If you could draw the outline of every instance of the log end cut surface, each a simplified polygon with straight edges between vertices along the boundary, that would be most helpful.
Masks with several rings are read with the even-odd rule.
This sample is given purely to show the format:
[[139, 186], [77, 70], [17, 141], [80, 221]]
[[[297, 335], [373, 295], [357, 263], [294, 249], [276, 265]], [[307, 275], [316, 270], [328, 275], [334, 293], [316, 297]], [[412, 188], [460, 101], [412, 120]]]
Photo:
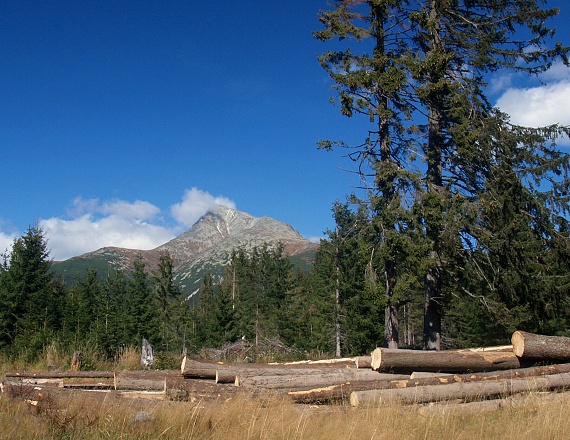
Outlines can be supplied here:
[[519, 331], [517, 331], [513, 333], [511, 340], [513, 347], [513, 351], [516, 356], [520, 358], [523, 357], [524, 352], [525, 338], [524, 333]]

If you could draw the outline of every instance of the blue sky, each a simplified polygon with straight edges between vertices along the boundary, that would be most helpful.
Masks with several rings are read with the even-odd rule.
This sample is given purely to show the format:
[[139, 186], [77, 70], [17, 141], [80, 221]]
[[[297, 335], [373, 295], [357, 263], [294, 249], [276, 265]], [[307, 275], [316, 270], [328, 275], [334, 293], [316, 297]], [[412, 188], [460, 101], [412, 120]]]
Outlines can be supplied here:
[[[311, 32], [320, 29], [316, 13], [327, 6], [325, 0], [283, 2], [241, 1], [138, 1], [94, 2], [61, 0], [4, 2], [0, 10], [0, 139], [2, 188], [0, 192], [0, 250], [5, 249], [30, 226], [38, 222], [45, 228], [53, 259], [63, 259], [108, 245], [144, 249], [156, 247], [187, 229], [201, 214], [219, 202], [259, 217], [266, 215], [288, 223], [309, 239], [320, 237], [326, 229], [334, 227], [331, 208], [334, 200], [342, 200], [359, 183], [342, 151], [330, 153], [316, 150], [318, 139], [360, 140], [368, 126], [359, 118], [345, 119], [329, 101], [331, 83], [315, 57], [330, 47], [311, 37]], [[570, 125], [570, 69], [557, 66], [542, 78], [546, 85], [525, 81], [517, 75], [497, 75], [490, 84], [489, 95], [517, 122], [535, 126], [558, 122]], [[563, 9], [557, 21], [558, 39], [570, 45], [569, 7], [561, 0], [548, 2]]]

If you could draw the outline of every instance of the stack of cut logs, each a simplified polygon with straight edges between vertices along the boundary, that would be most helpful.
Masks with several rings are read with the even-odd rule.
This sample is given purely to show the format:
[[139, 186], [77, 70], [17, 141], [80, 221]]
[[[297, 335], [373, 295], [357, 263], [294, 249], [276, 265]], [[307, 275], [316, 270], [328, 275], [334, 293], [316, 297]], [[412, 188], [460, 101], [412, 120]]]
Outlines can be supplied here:
[[[421, 403], [452, 400], [467, 401], [490, 399], [531, 391], [559, 390], [570, 387], [570, 338], [538, 335], [517, 331], [512, 335], [512, 345], [473, 349], [438, 351], [400, 350], [377, 348], [371, 355], [354, 358], [263, 364], [246, 364], [214, 362], [184, 358], [180, 372], [167, 371], [125, 372], [92, 372], [48, 373], [6, 373], [5, 385], [14, 387], [26, 380], [56, 380], [59, 387], [78, 388], [107, 388], [119, 393], [154, 393], [164, 398], [187, 399], [210, 397], [230, 397], [240, 390], [254, 393], [265, 390], [286, 394], [297, 403], [328, 403], [338, 401], [350, 402], [353, 406], [393, 402], [406, 403]], [[101, 378], [98, 383], [69, 383], [70, 377]]]

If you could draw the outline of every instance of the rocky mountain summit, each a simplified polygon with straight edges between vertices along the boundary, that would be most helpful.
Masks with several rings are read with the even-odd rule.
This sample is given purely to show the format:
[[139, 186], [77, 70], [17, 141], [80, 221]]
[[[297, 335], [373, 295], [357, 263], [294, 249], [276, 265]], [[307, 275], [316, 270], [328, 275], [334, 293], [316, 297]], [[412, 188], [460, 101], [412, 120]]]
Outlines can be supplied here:
[[175, 281], [187, 296], [191, 296], [198, 290], [204, 275], [209, 271], [216, 278], [223, 276], [224, 267], [228, 264], [233, 251], [239, 249], [249, 253], [256, 247], [266, 246], [273, 247], [281, 243], [294, 264], [302, 267], [310, 264], [318, 246], [305, 238], [289, 225], [268, 217], [257, 218], [246, 213], [222, 206], [213, 211], [209, 212], [199, 219], [190, 229], [168, 242], [152, 250], [139, 250], [108, 247], [60, 262], [54, 265], [54, 270], [59, 273], [67, 280], [72, 282], [79, 277], [84, 277], [87, 268], [95, 268], [101, 278], [109, 272], [118, 269], [127, 271], [132, 269], [135, 259], [141, 257], [149, 270], [154, 270], [162, 253], [169, 252], [174, 261]]

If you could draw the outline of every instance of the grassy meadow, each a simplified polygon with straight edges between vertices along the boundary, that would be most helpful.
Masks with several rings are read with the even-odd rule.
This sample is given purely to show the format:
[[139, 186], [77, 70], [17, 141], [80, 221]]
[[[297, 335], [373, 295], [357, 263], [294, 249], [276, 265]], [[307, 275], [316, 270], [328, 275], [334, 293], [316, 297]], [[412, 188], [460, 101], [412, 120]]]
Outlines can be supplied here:
[[256, 398], [241, 396], [225, 401], [215, 402], [191, 402], [147, 401], [115, 398], [110, 394], [103, 398], [87, 397], [83, 394], [47, 400], [34, 407], [20, 399], [0, 395], [0, 439], [237, 439], [321, 439], [325, 440], [336, 439], [504, 439], [567, 439], [570, 435], [570, 396], [560, 395], [555, 399], [537, 395], [525, 396], [522, 403], [482, 412], [475, 407], [458, 410], [455, 406], [442, 404], [429, 407], [401, 406], [354, 408], [345, 405], [327, 406], [294, 405], [283, 397], [271, 396]]
[[[452, 403], [420, 406], [380, 405], [358, 408], [351, 407], [349, 403], [323, 406], [293, 404], [285, 396], [270, 394], [253, 397], [246, 394], [223, 400], [211, 401], [194, 400], [182, 402], [119, 398], [114, 393], [70, 392], [47, 393], [34, 406], [25, 400], [34, 400], [32, 395], [0, 393], [0, 439], [127, 439], [131, 440], [144, 439], [265, 439], [269, 440], [290, 439], [324, 440], [339, 439], [395, 439], [400, 440], [425, 439], [499, 439], [503, 440], [538, 439], [570, 439], [570, 393], [533, 393], [504, 400], [499, 407], [483, 402], [459, 405]], [[46, 370], [50, 367], [67, 369], [70, 356], [62, 353], [56, 346], [48, 346], [42, 357], [30, 365], [21, 360], [0, 360], [0, 373], [17, 369]], [[127, 348], [111, 363], [97, 360], [97, 353], [86, 353], [94, 369], [137, 369], [140, 352]]]

